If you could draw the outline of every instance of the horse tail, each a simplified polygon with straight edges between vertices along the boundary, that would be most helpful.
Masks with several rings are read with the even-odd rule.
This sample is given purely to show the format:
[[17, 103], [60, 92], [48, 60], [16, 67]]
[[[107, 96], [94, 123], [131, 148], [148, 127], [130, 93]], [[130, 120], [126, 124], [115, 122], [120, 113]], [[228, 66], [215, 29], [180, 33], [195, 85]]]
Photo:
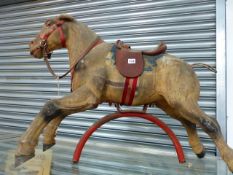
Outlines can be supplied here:
[[217, 73], [217, 71], [214, 67], [207, 64], [201, 63], [193, 63], [195, 64], [191, 64], [191, 66], [192, 68], [197, 67], [204, 67], [211, 71], [215, 73]]

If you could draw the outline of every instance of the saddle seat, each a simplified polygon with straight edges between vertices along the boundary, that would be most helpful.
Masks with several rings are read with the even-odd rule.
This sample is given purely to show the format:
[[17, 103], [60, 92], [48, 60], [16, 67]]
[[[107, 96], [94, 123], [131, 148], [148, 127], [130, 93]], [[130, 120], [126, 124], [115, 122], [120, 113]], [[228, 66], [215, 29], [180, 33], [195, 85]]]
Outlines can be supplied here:
[[143, 73], [144, 67], [144, 55], [151, 56], [155, 56], [166, 52], [167, 47], [165, 43], [164, 42], [160, 42], [160, 43], [156, 49], [149, 51], [133, 51], [131, 50], [129, 45], [124, 44], [122, 41], [118, 40], [116, 43], [116, 67], [122, 76], [129, 78], [134, 78], [139, 76]]

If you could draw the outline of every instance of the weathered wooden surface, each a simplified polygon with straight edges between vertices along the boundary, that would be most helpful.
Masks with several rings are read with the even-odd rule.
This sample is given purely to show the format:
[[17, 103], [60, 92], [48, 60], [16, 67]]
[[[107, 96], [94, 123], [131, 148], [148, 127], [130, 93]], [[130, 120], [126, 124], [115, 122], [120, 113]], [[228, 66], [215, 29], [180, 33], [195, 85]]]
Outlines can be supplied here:
[[18, 167], [15, 168], [14, 163], [15, 165], [15, 152], [14, 150], [10, 150], [7, 155], [7, 158], [5, 164], [5, 174], [10, 175], [49, 175], [50, 173], [52, 158], [52, 150], [50, 150], [43, 152], [40, 150], [36, 150], [36, 156], [32, 159], [26, 162]]

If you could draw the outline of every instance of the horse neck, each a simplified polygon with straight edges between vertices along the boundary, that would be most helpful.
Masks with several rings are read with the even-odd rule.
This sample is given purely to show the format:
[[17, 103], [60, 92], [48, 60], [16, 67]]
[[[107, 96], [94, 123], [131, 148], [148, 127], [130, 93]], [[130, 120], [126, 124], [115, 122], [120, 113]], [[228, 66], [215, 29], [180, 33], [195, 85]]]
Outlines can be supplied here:
[[92, 42], [96, 39], [97, 35], [90, 29], [84, 24], [77, 22], [79, 23], [72, 23], [68, 24], [67, 37], [68, 35], [67, 42], [67, 46], [69, 57], [69, 62], [71, 66], [72, 66], [84, 51], [90, 46]]

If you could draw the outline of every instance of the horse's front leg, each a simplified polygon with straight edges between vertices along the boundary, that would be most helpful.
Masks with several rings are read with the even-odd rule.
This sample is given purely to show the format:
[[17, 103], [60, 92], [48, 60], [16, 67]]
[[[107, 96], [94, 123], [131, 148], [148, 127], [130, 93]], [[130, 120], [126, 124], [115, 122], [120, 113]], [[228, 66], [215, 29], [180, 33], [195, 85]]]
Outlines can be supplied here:
[[46, 127], [44, 128], [43, 133], [43, 151], [45, 151], [50, 148], [54, 145], [56, 144], [56, 140], [55, 140], [57, 128], [58, 128], [64, 118], [64, 117], [59, 116], [50, 121]]
[[95, 108], [101, 101], [101, 96], [102, 90], [101, 85], [102, 84], [98, 83], [99, 87], [95, 87], [96, 83], [88, 84], [89, 85], [82, 86], [75, 91], [70, 95], [62, 98], [48, 101], [33, 121], [22, 137], [21, 136], [20, 142], [17, 148], [16, 155], [16, 164], [20, 164], [20, 163], [24, 162], [34, 156], [35, 148], [37, 144], [38, 140], [40, 134], [49, 122], [53, 119], [57, 117], [64, 117], [73, 113], [84, 111], [88, 109]]

